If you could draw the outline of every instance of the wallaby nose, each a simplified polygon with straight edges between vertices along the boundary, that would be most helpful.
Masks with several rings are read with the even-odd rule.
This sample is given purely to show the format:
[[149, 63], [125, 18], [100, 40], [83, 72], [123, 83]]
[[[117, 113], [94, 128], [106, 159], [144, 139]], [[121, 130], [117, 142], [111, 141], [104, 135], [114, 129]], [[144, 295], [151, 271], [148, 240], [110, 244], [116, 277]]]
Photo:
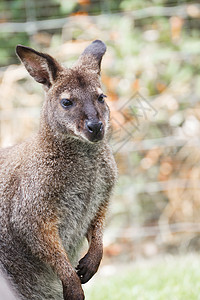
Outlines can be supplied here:
[[96, 135], [97, 134], [102, 131], [103, 127], [103, 123], [101, 121], [95, 122], [97, 121], [91, 121], [87, 120], [86, 123], [86, 127], [89, 132]]

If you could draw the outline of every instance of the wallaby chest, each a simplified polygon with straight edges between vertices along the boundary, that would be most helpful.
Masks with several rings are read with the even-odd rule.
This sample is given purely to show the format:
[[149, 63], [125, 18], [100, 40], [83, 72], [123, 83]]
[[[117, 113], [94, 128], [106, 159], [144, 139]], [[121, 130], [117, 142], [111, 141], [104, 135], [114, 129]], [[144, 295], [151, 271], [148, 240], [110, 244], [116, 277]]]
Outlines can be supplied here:
[[86, 153], [66, 160], [66, 168], [62, 175], [64, 179], [64, 184], [63, 184], [58, 203], [58, 208], [60, 223], [60, 234], [65, 247], [72, 260], [75, 254], [74, 251], [78, 249], [86, 233], [91, 222], [97, 214], [101, 206], [105, 205], [110, 195], [114, 183], [115, 173], [114, 167], [112, 165], [112, 157], [106, 157], [102, 154], [95, 155], [87, 152]]

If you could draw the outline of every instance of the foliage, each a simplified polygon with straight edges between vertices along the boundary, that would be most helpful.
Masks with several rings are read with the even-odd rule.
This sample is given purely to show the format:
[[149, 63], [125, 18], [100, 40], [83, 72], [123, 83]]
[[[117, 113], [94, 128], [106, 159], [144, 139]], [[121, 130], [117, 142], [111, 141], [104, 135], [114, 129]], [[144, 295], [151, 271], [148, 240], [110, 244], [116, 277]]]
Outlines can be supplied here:
[[[17, 22], [38, 22], [36, 21], [63, 18], [73, 15], [77, 15], [81, 14], [88, 15], [98, 15], [105, 12], [106, 14], [118, 12], [125, 13], [131, 10], [136, 10], [156, 6], [164, 7], [165, 6], [173, 6], [175, 3], [168, 0], [163, 1], [159, 0], [138, 1], [122, 0], [114, 1], [116, 0], [102, 1], [98, 0], [94, 1], [88, 0], [76, 0], [70, 1], [54, 0], [42, 1], [38, 0], [34, 1], [32, 0], [28, 1], [20, 0], [1, 0], [0, 7], [1, 25], [11, 22], [16, 22], [16, 28], [17, 26]], [[16, 61], [13, 51], [16, 45], [16, 40], [21, 41], [28, 46], [39, 46], [40, 42], [37, 39], [38, 34], [43, 34], [44, 30], [39, 28], [31, 27], [31, 25], [27, 26], [25, 23], [24, 30], [19, 33], [15, 32], [9, 33], [3, 30], [0, 39], [0, 59], [1, 57], [0, 65], [7, 65]], [[147, 27], [152, 27], [153, 30], [158, 28], [160, 33], [159, 38], [163, 40], [163, 42], [168, 42], [170, 38], [170, 31], [168, 18], [164, 17], [153, 17], [149, 18], [140, 18], [135, 20], [136, 27], [141, 28], [135, 34], [140, 34], [141, 29]], [[135, 54], [137, 51], [137, 38], [135, 39], [129, 39], [128, 49], [134, 49]], [[59, 32], [60, 34], [60, 29], [53, 28], [53, 25], [52, 28], [44, 31], [51, 36]], [[195, 6], [191, 8], [192, 16], [198, 15], [198, 12], [195, 12]], [[190, 19], [190, 27], [199, 28], [196, 22], [193, 27]], [[177, 2], [177, 5], [185, 4], [185, 1], [182, 0]], [[6, 40], [5, 35], [10, 38]], [[125, 29], [123, 33], [127, 33]], [[127, 39], [125, 45], [127, 47]], [[127, 21], [125, 17], [125, 24]], [[44, 42], [42, 46], [46, 45]], [[190, 16], [190, 10], [189, 12], [189, 18]]]

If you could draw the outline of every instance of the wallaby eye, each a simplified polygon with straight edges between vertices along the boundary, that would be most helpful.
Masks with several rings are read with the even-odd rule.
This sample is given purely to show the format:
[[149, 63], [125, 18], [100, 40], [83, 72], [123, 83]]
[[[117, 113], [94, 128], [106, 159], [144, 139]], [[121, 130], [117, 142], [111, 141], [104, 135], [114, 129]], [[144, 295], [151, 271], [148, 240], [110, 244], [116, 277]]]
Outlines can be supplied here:
[[61, 99], [61, 102], [60, 102], [63, 108], [65, 108], [65, 109], [73, 105], [73, 102], [70, 100], [66, 98]]
[[100, 103], [104, 103], [104, 98], [107, 97], [106, 95], [102, 94], [100, 94], [98, 98], [98, 100]]

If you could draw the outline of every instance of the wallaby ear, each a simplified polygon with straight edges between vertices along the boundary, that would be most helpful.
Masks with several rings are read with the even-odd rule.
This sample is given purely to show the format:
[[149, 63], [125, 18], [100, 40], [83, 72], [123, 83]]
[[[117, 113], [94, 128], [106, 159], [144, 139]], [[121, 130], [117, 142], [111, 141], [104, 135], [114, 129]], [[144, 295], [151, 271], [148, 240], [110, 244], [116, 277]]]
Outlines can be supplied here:
[[62, 68], [56, 60], [47, 54], [42, 53], [38, 52], [31, 48], [21, 45], [17, 45], [16, 50], [16, 52], [22, 62], [32, 77], [38, 82], [43, 84], [48, 87], [50, 87], [56, 79], [58, 71]]
[[99, 40], [95, 40], [87, 47], [81, 55], [78, 61], [77, 65], [81, 65], [98, 73], [99, 75], [100, 73], [101, 65], [101, 61], [103, 56], [106, 51], [106, 46], [103, 42]]

